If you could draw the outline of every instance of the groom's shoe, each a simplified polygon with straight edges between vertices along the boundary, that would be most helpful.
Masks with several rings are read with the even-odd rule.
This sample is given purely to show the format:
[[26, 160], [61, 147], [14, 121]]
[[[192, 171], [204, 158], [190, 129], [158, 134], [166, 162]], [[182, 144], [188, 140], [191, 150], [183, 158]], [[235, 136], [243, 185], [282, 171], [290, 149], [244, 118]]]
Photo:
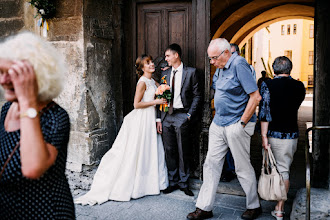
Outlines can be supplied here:
[[260, 207], [253, 209], [248, 209], [243, 213], [241, 217], [242, 219], [251, 220], [256, 219], [261, 213], [262, 215], [262, 210], [261, 205]]
[[213, 215], [212, 211], [205, 211], [201, 209], [198, 208], [197, 207], [195, 211], [188, 214], [187, 219], [199, 220], [211, 218], [213, 217]]
[[190, 196], [194, 196], [193, 192], [187, 187], [185, 188], [180, 188], [180, 190], [184, 192], [186, 195]]
[[168, 194], [178, 189], [179, 188], [178, 185], [174, 185], [176, 186], [170, 186], [168, 187], [164, 190], [163, 191], [164, 194]]

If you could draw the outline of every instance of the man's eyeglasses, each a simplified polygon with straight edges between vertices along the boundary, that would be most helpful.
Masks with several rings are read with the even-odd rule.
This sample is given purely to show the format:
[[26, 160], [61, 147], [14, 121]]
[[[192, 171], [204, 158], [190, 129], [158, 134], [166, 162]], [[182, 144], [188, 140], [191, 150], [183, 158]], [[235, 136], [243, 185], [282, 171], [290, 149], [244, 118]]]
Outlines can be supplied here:
[[218, 55], [219, 56], [209, 57], [207, 58], [211, 61], [212, 60], [216, 60], [226, 51], [224, 50]]

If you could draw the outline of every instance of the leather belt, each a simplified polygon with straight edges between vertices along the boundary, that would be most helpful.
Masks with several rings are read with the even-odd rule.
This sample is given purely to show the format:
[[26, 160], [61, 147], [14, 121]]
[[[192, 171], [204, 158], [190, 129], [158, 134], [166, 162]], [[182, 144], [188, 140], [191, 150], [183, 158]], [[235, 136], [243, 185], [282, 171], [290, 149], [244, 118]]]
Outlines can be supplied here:
[[178, 109], [173, 109], [173, 113], [185, 113], [187, 112], [183, 109], [185, 108], [180, 108]]

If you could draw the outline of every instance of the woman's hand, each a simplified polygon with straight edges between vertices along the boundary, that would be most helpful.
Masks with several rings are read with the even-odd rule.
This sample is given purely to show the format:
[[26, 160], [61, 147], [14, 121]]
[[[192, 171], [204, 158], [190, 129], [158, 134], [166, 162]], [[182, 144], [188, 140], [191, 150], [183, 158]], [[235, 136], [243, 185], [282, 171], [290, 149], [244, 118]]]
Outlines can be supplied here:
[[268, 142], [268, 137], [266, 136], [262, 136], [262, 145], [265, 150], [269, 150], [267, 149], [270, 148], [270, 144]]
[[15, 61], [14, 63], [8, 71], [9, 74], [11, 78], [17, 99], [19, 104], [21, 105], [25, 105], [30, 107], [37, 106], [38, 87], [35, 73], [32, 65], [27, 61]]
[[155, 99], [154, 102], [155, 105], [166, 104], [167, 102], [168, 101], [164, 98], [160, 99]]
[[10, 68], [14, 63], [14, 62], [10, 60], [4, 59], [1, 58], [0, 61], [0, 72], [8, 72], [8, 71]]

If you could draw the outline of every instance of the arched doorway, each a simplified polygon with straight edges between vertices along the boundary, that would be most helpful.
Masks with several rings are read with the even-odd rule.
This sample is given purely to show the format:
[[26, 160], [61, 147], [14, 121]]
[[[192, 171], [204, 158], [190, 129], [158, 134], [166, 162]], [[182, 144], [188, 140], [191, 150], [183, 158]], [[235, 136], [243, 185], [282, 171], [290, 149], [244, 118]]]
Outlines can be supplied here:
[[[289, 19], [298, 19], [302, 18], [310, 20], [314, 20], [314, 1], [310, 0], [302, 1], [296, 0], [298, 1], [274, 1], [262, 1], [258, 0], [250, 1], [227, 1], [213, 0], [211, 3], [211, 37], [212, 39], [220, 37], [225, 38], [231, 43], [235, 43], [239, 45], [240, 48], [247, 43], [255, 33], [273, 23]], [[299, 188], [304, 188], [305, 171], [304, 152], [305, 141], [304, 138], [304, 132], [306, 129], [304, 122], [307, 120], [312, 120], [312, 108], [309, 108], [309, 113], [303, 117], [305, 121], [300, 124], [302, 127], [302, 131], [300, 137], [300, 150], [295, 157], [299, 159], [293, 166], [294, 170], [293, 173], [297, 173], [300, 175], [293, 175], [294, 178], [292, 186], [294, 194]], [[251, 160], [256, 170], [257, 175], [260, 174], [261, 158], [261, 145], [259, 137], [255, 134], [252, 139], [251, 150]], [[211, 78], [214, 71], [214, 69], [211, 69]]]
[[[249, 40], [254, 33], [268, 25], [275, 22], [291, 18], [296, 18], [315, 19], [314, 70], [314, 94], [313, 121], [314, 125], [330, 125], [329, 114], [330, 96], [326, 94], [327, 88], [329, 81], [329, 66], [326, 58], [329, 47], [328, 39], [329, 37], [329, 25], [327, 22], [329, 19], [329, 9], [325, 1], [317, 0], [271, 0], [267, 1], [259, 0], [251, 0], [247, 1], [237, 0], [226, 1], [218, 0], [211, 0], [210, 26], [211, 38], [223, 37], [236, 44], [243, 45]], [[329, 188], [329, 133], [320, 137], [318, 134], [313, 137], [314, 151], [314, 186]]]

